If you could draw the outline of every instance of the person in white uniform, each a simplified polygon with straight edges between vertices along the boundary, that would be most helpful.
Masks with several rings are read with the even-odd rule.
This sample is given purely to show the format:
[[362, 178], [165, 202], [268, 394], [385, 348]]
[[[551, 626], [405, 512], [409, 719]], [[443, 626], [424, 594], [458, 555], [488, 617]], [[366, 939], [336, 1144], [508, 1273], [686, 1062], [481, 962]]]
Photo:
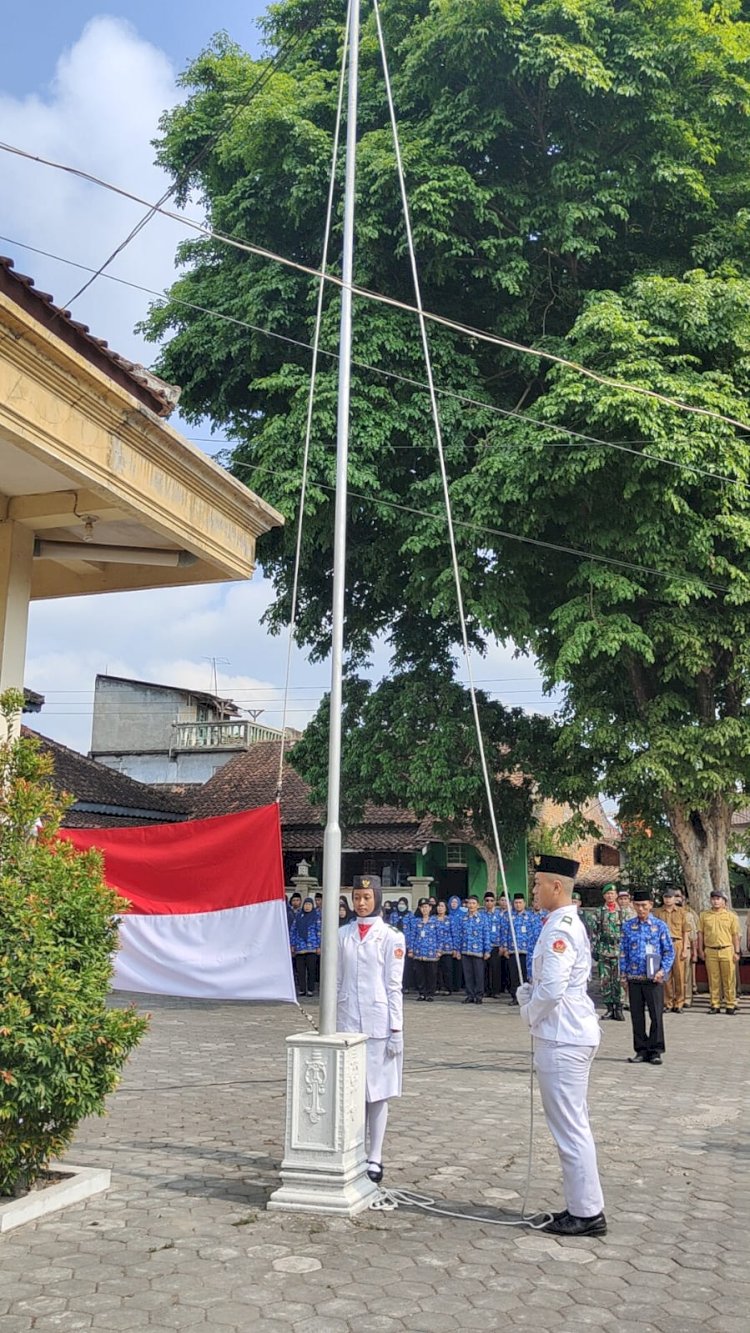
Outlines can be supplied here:
[[355, 877], [352, 897], [355, 919], [338, 931], [338, 953], [337, 1031], [358, 1032], [367, 1035], [366, 1068], [366, 1099], [367, 1175], [378, 1184], [383, 1178], [383, 1146], [390, 1098], [401, 1096], [403, 1056], [403, 1010], [402, 993], [405, 952], [404, 936], [382, 920], [380, 878], [372, 875]]
[[602, 1035], [595, 1009], [586, 989], [591, 970], [591, 953], [587, 933], [571, 897], [578, 863], [567, 858], [547, 855], [537, 858], [534, 886], [534, 908], [550, 912], [534, 949], [530, 983], [519, 986], [516, 993], [521, 1015], [533, 1038], [534, 1064], [547, 1123], [557, 1147], [562, 1169], [565, 1210], [554, 1214], [544, 1230], [558, 1236], [605, 1236], [607, 1228], [595, 1146], [589, 1120], [587, 1097], [590, 1068]]

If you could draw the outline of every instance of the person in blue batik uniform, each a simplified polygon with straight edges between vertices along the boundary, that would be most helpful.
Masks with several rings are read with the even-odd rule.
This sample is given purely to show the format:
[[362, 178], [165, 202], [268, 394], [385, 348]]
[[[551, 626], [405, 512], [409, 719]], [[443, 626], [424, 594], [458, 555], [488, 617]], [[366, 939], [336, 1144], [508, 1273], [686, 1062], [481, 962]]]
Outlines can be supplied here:
[[530, 914], [531, 919], [529, 932], [527, 938], [527, 971], [530, 967], [530, 964], [533, 957], [535, 947], [540, 936], [548, 915], [546, 911], [531, 911]]
[[290, 937], [296, 972], [298, 993], [302, 996], [310, 996], [314, 994], [316, 967], [320, 952], [320, 923], [312, 897], [306, 897], [302, 905], [302, 909], [297, 915], [292, 924]]
[[455, 988], [453, 974], [453, 966], [456, 952], [451, 921], [448, 914], [447, 905], [444, 901], [438, 901], [436, 908], [435, 923], [437, 932], [438, 946], [438, 987], [449, 995], [453, 994]]
[[452, 895], [448, 900], [448, 913], [452, 929], [454, 948], [454, 956], [452, 972], [452, 980], [454, 992], [460, 990], [463, 984], [463, 974], [460, 953], [460, 925], [467, 912], [467, 908], [459, 895]]
[[419, 1000], [433, 1002], [437, 980], [439, 948], [438, 928], [428, 898], [421, 898], [409, 929], [409, 953], [413, 961], [414, 978]]
[[458, 945], [462, 963], [466, 996], [464, 1003], [472, 1003], [481, 1005], [484, 987], [484, 963], [490, 956], [489, 934], [485, 915], [479, 913], [479, 903], [476, 895], [470, 895], [467, 900], [467, 915], [459, 919], [458, 936]]
[[[636, 916], [623, 922], [620, 940], [620, 976], [627, 983], [635, 1054], [628, 1058], [630, 1063], [648, 1063], [660, 1065], [665, 1048], [663, 1021], [664, 995], [664, 982], [674, 963], [675, 953], [669, 929], [665, 923], [651, 914], [653, 904], [650, 890], [636, 889], [632, 895]], [[646, 1009], [649, 1014], [649, 1031], [646, 1033]]]
[[483, 914], [487, 921], [490, 952], [490, 957], [485, 966], [485, 979], [484, 992], [486, 996], [498, 997], [501, 991], [500, 944], [503, 928], [503, 915], [496, 905], [496, 894], [488, 890], [484, 896]]
[[[520, 984], [527, 980], [527, 959], [532, 955], [529, 951], [529, 938], [533, 934], [532, 913], [526, 909], [526, 900], [522, 893], [518, 892], [513, 895], [513, 930], [515, 934], [517, 948], [520, 959], [521, 975], [519, 976], [511, 930], [506, 914], [504, 919], [503, 934], [503, 949], [509, 961], [511, 984], [511, 1005], [517, 1004], [516, 991]], [[530, 950], [533, 952], [533, 941]]]

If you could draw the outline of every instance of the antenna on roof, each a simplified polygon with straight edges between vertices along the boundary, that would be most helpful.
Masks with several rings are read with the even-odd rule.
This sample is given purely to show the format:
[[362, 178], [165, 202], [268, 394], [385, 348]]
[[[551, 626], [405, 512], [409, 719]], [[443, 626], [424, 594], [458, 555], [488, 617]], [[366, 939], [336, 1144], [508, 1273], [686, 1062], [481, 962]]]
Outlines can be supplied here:
[[200, 659], [211, 663], [211, 690], [214, 695], [218, 695], [218, 676], [217, 669], [218, 665], [230, 665], [230, 660], [225, 657], [205, 656]]

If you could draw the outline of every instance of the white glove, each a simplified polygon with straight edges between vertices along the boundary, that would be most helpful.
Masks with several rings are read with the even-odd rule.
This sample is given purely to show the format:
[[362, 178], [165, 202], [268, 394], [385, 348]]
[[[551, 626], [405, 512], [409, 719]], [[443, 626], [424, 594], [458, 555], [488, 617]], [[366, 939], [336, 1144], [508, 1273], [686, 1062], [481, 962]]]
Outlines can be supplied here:
[[394, 1057], [402, 1053], [404, 1048], [403, 1034], [400, 1030], [395, 1032], [391, 1032], [386, 1045], [386, 1055]]
[[532, 992], [532, 986], [528, 983], [523, 983], [516, 989], [515, 996], [519, 1006], [524, 1007], [529, 1004]]

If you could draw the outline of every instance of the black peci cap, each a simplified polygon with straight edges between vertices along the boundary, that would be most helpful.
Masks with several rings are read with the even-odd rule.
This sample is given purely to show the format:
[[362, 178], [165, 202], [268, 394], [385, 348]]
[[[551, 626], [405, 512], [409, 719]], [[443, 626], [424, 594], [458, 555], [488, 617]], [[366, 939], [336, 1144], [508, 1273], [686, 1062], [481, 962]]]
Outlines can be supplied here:
[[534, 858], [535, 871], [574, 879], [579, 869], [579, 861], [567, 858], [544, 854]]

